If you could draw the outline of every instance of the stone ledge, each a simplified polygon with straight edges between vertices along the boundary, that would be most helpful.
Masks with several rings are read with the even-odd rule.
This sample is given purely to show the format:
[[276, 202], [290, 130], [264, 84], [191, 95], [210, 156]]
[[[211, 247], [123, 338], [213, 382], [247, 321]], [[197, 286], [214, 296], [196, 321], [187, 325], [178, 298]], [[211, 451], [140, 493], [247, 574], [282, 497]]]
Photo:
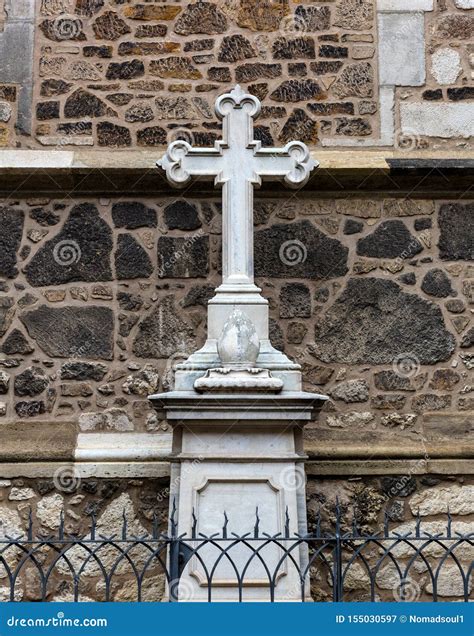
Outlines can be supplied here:
[[[450, 459], [429, 460], [426, 464], [419, 459], [409, 460], [369, 460], [365, 462], [347, 460], [315, 461], [309, 461], [305, 463], [307, 475], [313, 477], [355, 477], [404, 474], [413, 475], [431, 474], [448, 475], [474, 475], [474, 461]], [[103, 478], [162, 478], [170, 476], [170, 463], [165, 460], [155, 462], [107, 462], [103, 463], [85, 462], [67, 463], [73, 468], [78, 477], [85, 479], [90, 477]], [[65, 462], [0, 463], [0, 479], [27, 478], [51, 478], [59, 468], [64, 468]]]
[[[167, 183], [164, 174], [154, 165], [166, 149], [158, 148], [152, 151], [105, 151], [77, 150], [73, 151], [19, 150], [3, 150], [0, 154], [0, 196], [9, 196], [12, 191], [16, 194], [42, 195], [74, 191], [75, 195], [109, 195], [176, 192]], [[386, 195], [401, 196], [408, 191], [412, 197], [415, 190], [417, 196], [445, 197], [454, 192], [463, 192], [472, 185], [474, 162], [469, 151], [434, 152], [430, 151], [409, 152], [370, 150], [326, 150], [312, 148], [312, 156], [320, 162], [320, 168], [314, 172], [304, 190], [309, 193], [314, 192], [329, 193], [336, 197], [347, 197], [351, 191], [357, 191], [359, 196], [365, 191], [383, 190]], [[188, 195], [216, 195], [211, 178], [207, 183], [201, 179], [186, 190]], [[261, 190], [262, 194], [288, 191], [283, 184], [264, 181]]]

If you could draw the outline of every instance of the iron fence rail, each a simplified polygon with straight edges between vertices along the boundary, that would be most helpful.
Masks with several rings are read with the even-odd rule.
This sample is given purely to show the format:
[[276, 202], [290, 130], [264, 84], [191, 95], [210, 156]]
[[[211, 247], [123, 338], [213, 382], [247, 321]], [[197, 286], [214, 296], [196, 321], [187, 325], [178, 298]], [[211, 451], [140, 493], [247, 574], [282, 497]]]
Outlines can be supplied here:
[[[116, 579], [125, 580], [136, 589], [136, 601], [142, 601], [144, 585], [148, 577], [161, 573], [166, 580], [167, 598], [170, 602], [192, 600], [183, 593], [184, 573], [193, 559], [200, 570], [206, 592], [204, 600], [213, 601], [218, 580], [224, 566], [228, 577], [230, 572], [237, 602], [245, 601], [248, 582], [257, 568], [268, 592], [268, 601], [275, 602], [280, 577], [289, 570], [296, 574], [295, 600], [308, 601], [316, 589], [326, 587], [333, 602], [347, 601], [356, 580], [359, 590], [363, 589], [367, 601], [380, 601], [380, 592], [392, 589], [394, 601], [414, 601], [428, 594], [428, 599], [436, 602], [451, 594], [466, 602], [470, 601], [474, 575], [474, 530], [462, 533], [455, 530], [452, 517], [447, 512], [443, 532], [428, 532], [423, 526], [431, 528], [433, 522], [424, 523], [418, 515], [411, 531], [402, 534], [390, 528], [387, 515], [380, 533], [363, 533], [354, 520], [349, 529], [344, 528], [341, 507], [337, 504], [331, 531], [322, 530], [321, 515], [317, 515], [312, 533], [301, 535], [290, 532], [290, 520], [287, 513], [283, 532], [273, 535], [263, 531], [257, 509], [252, 531], [242, 534], [230, 532], [228, 516], [224, 513], [224, 522], [219, 531], [209, 534], [200, 533], [198, 519], [193, 515], [190, 535], [178, 534], [175, 509], [171, 514], [168, 531], [161, 533], [157, 517], [153, 519], [150, 532], [142, 536], [134, 536], [129, 532], [125, 512], [120, 532], [108, 536], [98, 532], [95, 516], [91, 516], [89, 531], [82, 536], [66, 533], [62, 516], [56, 533], [49, 535], [35, 533], [31, 512], [25, 535], [18, 536], [0, 535], [0, 587], [7, 588], [9, 601], [15, 601], [26, 567], [34, 570], [37, 588], [37, 600], [46, 600], [50, 594], [53, 578], [69, 581], [73, 590], [71, 600], [79, 601], [83, 584], [92, 579], [102, 582], [102, 601], [114, 601], [113, 584]], [[423, 586], [419, 583], [421, 574], [425, 581]]]

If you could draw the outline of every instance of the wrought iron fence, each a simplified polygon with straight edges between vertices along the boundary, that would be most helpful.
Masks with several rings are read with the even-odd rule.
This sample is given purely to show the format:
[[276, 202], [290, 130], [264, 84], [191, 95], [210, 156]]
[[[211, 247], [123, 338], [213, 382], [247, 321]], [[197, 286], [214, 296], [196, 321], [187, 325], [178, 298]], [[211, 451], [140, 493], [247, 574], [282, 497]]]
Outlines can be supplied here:
[[[229, 531], [229, 520], [225, 512], [223, 525], [218, 532], [207, 534], [200, 532], [198, 519], [193, 515], [190, 535], [179, 535], [175, 509], [171, 513], [168, 532], [160, 532], [157, 517], [153, 519], [149, 534], [135, 537], [129, 530], [125, 514], [120, 532], [109, 536], [97, 532], [96, 520], [92, 514], [88, 534], [66, 534], [62, 515], [58, 531], [48, 536], [35, 532], [31, 514], [25, 535], [0, 537], [0, 588], [6, 590], [10, 601], [19, 600], [18, 592], [27, 569], [34, 574], [38, 600], [48, 600], [54, 581], [68, 582], [71, 601], [79, 601], [93, 581], [100, 595], [92, 600], [113, 601], [115, 580], [136, 591], [136, 601], [147, 600], [143, 592], [147, 581], [156, 581], [158, 574], [165, 582], [165, 600], [171, 601], [216, 600], [216, 589], [223, 585], [234, 589], [235, 601], [245, 601], [257, 569], [260, 587], [265, 589], [268, 602], [279, 600], [278, 591], [281, 579], [292, 573], [294, 600], [309, 601], [326, 588], [327, 599], [336, 602], [354, 599], [354, 590], [360, 595], [355, 600], [378, 601], [448, 600], [449, 596], [467, 602], [471, 596], [474, 562], [474, 527], [466, 522], [453, 521], [449, 511], [442, 521], [422, 521], [419, 515], [411, 524], [401, 524], [408, 532], [392, 530], [387, 514], [380, 533], [363, 533], [354, 519], [349, 527], [344, 525], [341, 507], [336, 505], [331, 532], [323, 529], [320, 513], [316, 517], [311, 534], [299, 535], [290, 532], [290, 520], [287, 512], [283, 532], [274, 535], [264, 532], [257, 508], [253, 527], [249, 533], [239, 534]], [[192, 598], [189, 570], [193, 561], [201, 576], [199, 586], [205, 596]], [[225, 584], [220, 581], [224, 569], [227, 577]]]

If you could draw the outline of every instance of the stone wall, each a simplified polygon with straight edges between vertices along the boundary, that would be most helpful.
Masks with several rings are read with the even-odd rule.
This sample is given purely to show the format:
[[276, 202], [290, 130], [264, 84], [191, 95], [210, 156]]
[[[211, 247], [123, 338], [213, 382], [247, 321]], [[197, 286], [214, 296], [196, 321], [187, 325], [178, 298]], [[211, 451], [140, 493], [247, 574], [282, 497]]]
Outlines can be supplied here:
[[[302, 364], [306, 389], [324, 392], [331, 396], [316, 427], [307, 429], [309, 447], [321, 440], [338, 443], [345, 438], [371, 447], [375, 441], [409, 446], [426, 439], [450, 444], [468, 434], [473, 408], [473, 323], [474, 283], [473, 202], [404, 199], [317, 199], [300, 195], [285, 199], [259, 199], [255, 205], [256, 278], [271, 306], [271, 337], [274, 345]], [[166, 424], [158, 422], [145, 396], [172, 387], [173, 367], [204, 342], [206, 330], [206, 304], [220, 280], [221, 220], [218, 201], [180, 198], [71, 200], [30, 199], [14, 201], [1, 207], [0, 294], [0, 418], [4, 425], [25, 422], [69, 423], [76, 431], [166, 431]]]
[[[120, 538], [125, 518], [130, 535], [141, 536], [152, 530], [152, 519], [156, 516], [159, 531], [165, 531], [168, 505], [166, 484], [159, 480], [79, 480], [65, 493], [54, 480], [0, 480], [0, 540], [7, 534], [18, 536], [25, 532], [31, 516], [35, 530], [49, 536], [58, 532], [61, 511], [64, 515], [64, 530], [88, 537], [91, 521], [88, 515], [95, 514], [97, 522], [97, 534], [116, 535]], [[471, 533], [474, 514], [474, 480], [427, 476], [419, 478], [406, 475], [345, 481], [330, 479], [310, 479], [307, 485], [309, 529], [315, 530], [317, 515], [321, 514], [321, 531], [333, 533], [334, 509], [338, 497], [343, 516], [342, 531], [350, 533], [354, 517], [361, 531], [367, 533], [383, 530], [384, 514], [388, 514], [390, 530], [401, 533], [415, 532], [416, 516], [419, 512], [422, 522], [422, 530], [433, 534], [446, 532], [446, 509], [449, 504], [453, 517], [452, 532]], [[419, 558], [413, 564], [405, 587], [401, 586], [399, 576], [388, 558], [377, 576], [376, 596], [379, 600], [392, 601], [401, 599], [404, 591], [411, 601], [430, 601], [432, 589], [426, 566]], [[463, 583], [458, 567], [448, 558], [440, 572], [438, 583], [438, 600], [463, 600]], [[54, 569], [47, 588], [46, 601], [73, 601], [73, 582], [64, 561], [60, 561]], [[360, 561], [352, 565], [345, 578], [345, 601], [365, 601], [370, 599], [370, 581]], [[41, 599], [41, 585], [36, 567], [26, 560], [15, 587], [15, 600], [36, 601]], [[133, 571], [123, 562], [111, 579], [111, 598], [116, 601], [137, 601], [137, 590]], [[79, 588], [79, 598], [83, 601], [105, 599], [105, 586], [98, 567], [90, 564], [84, 571]], [[163, 598], [165, 578], [161, 568], [156, 566], [149, 569], [142, 586], [142, 601], [159, 601]], [[332, 592], [328, 571], [315, 564], [311, 569], [311, 593], [315, 601], [330, 601]], [[466, 573], [472, 560], [473, 548], [466, 545], [454, 551]], [[109, 572], [119, 555], [112, 548], [98, 552]], [[401, 567], [406, 566], [412, 554], [409, 548], [400, 546], [393, 551]], [[424, 553], [431, 567], [438, 567], [440, 551], [433, 543]], [[0, 566], [0, 601], [9, 600], [9, 589], [4, 570]], [[75, 568], [79, 568], [85, 553], [76, 548], [68, 554]], [[140, 567], [148, 556], [140, 547], [130, 553]], [[9, 551], [6, 556], [8, 565], [13, 568], [19, 564], [19, 551]], [[42, 554], [42, 566], [46, 571], [53, 557], [49, 550]], [[379, 557], [363, 552], [373, 567]], [[345, 554], [345, 564], [351, 555]]]
[[[198, 145], [209, 145], [220, 136], [220, 125], [213, 112], [214, 100], [237, 82], [262, 100], [263, 108], [255, 136], [268, 146], [297, 138], [310, 145], [393, 146], [406, 150], [417, 148], [466, 148], [472, 131], [474, 5], [471, 0], [400, 0], [330, 0], [311, 2], [233, 0], [214, 2], [170, 2], [119, 0], [35, 0], [6, 0], [4, 33], [0, 32], [0, 50], [4, 63], [0, 71], [0, 81], [22, 88], [22, 101], [18, 114], [9, 110], [0, 85], [0, 145], [23, 148], [89, 146], [99, 149], [162, 146], [179, 137]], [[25, 27], [34, 19], [34, 29]], [[16, 131], [9, 126], [18, 122]]]

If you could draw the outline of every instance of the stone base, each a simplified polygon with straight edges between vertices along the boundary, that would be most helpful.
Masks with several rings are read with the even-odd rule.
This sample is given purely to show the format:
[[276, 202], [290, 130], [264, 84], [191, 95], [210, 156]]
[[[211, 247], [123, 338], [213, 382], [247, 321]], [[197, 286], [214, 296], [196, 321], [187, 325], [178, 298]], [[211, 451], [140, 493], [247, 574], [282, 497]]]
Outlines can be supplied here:
[[281, 391], [283, 387], [283, 381], [277, 378], [273, 378], [272, 374], [266, 369], [257, 368], [241, 369], [218, 368], [208, 370], [204, 376], [196, 380], [194, 384], [194, 389], [200, 393], [209, 392], [231, 393], [250, 392], [277, 393]]
[[[199, 545], [199, 554], [210, 570], [220, 554], [215, 546], [202, 544], [201, 534], [208, 536], [219, 533], [221, 539], [215, 541], [221, 548], [229, 546], [234, 538], [233, 534], [253, 536], [258, 517], [258, 536], [284, 534], [287, 528], [290, 536], [307, 532], [306, 519], [304, 460], [302, 433], [304, 424], [313, 419], [326, 398], [320, 395], [298, 392], [275, 395], [257, 394], [206, 394], [175, 392], [149, 397], [162, 418], [164, 415], [173, 427], [173, 462], [171, 474], [171, 502], [176, 501], [177, 534], [191, 537], [194, 522], [197, 540], [187, 542], [194, 548]], [[299, 569], [304, 569], [307, 559], [306, 550], [292, 553], [298, 568], [288, 558], [276, 577], [275, 601], [301, 601]], [[202, 563], [194, 555], [185, 566], [179, 585], [180, 600], [202, 602], [208, 601], [208, 583]], [[242, 601], [270, 602], [270, 585], [264, 567], [254, 558], [246, 571], [242, 586]], [[234, 569], [228, 560], [222, 560], [212, 578], [212, 601], [239, 601], [239, 587]], [[252, 553], [243, 543], [232, 547], [230, 554], [240, 575]], [[281, 549], [275, 545], [267, 545], [262, 554], [272, 575], [282, 555]]]

